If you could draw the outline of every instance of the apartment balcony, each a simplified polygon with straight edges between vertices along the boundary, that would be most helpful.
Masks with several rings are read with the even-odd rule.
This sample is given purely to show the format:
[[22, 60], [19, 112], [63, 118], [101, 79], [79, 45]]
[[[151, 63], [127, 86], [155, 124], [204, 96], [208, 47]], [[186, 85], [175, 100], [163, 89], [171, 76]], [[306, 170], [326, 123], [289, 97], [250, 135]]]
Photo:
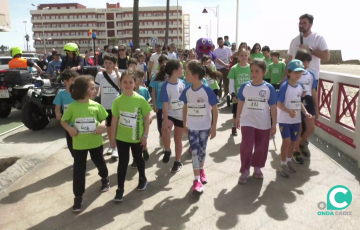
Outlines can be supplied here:
[[[53, 32], [62, 31], [72, 31], [85, 30], [89, 31], [90, 29], [95, 30], [106, 30], [106, 26], [81, 26], [83, 27], [78, 26], [76, 27], [44, 27], [44, 31], [55, 31]], [[35, 32], [42, 32], [42, 28], [40, 27], [32, 27], [32, 31]]]
[[[139, 20], [166, 20], [166, 16], [164, 13], [164, 16], [139, 16]], [[117, 17], [115, 18], [118, 22], [119, 21], [133, 20], [133, 19], [132, 15], [131, 17]], [[175, 19], [176, 21], [177, 17], [178, 16], [169, 16], [169, 19]], [[182, 19], [182, 15], [179, 15], [179, 19]]]
[[[165, 29], [166, 27], [166, 25], [140, 25], [139, 28], [142, 29]], [[132, 26], [128, 25], [127, 25], [125, 26], [116, 26], [116, 29], [119, 30], [132, 29], [133, 26], [131, 25]], [[170, 23], [169, 28], [178, 28], [177, 25], [171, 25]], [[182, 28], [182, 25], [179, 25], [179, 28]]]
[[45, 20], [39, 19], [31, 19], [31, 22], [34, 23], [40, 23], [45, 22], [43, 23], [60, 22], [64, 22], [73, 23], [74, 21], [79, 22], [87, 22], [91, 21], [95, 22], [100, 21], [106, 21], [104, 20], [98, 20], [101, 18], [67, 18], [65, 19], [43, 19]]

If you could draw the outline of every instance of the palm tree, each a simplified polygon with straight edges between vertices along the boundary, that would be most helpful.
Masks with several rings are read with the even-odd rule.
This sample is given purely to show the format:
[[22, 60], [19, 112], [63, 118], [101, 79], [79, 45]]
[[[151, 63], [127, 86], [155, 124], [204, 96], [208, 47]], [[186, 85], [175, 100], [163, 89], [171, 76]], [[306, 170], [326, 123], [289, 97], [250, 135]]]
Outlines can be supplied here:
[[133, 35], [132, 39], [133, 45], [132, 50], [134, 53], [136, 48], [140, 48], [139, 33], [139, 0], [134, 0], [133, 11]]
[[118, 38], [114, 37], [110, 38], [109, 39], [109, 45], [116, 46], [118, 45]]
[[165, 38], [165, 44], [163, 45], [167, 46], [168, 45], [169, 29], [169, 4], [170, 0], [167, 0], [166, 9], [166, 23]]

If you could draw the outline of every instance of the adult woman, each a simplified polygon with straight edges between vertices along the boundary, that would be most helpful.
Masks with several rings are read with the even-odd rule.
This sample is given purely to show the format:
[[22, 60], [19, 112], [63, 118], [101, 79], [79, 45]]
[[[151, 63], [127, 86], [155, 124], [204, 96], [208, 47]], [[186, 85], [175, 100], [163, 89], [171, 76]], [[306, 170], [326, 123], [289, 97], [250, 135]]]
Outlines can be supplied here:
[[66, 52], [66, 56], [65, 57], [62, 61], [60, 70], [63, 71], [66, 69], [76, 70], [79, 74], [82, 74], [82, 69], [84, 65], [84, 60], [79, 54], [79, 49], [77, 44], [73, 43], [67, 43], [64, 47], [64, 51]]
[[254, 58], [258, 58], [263, 59], [264, 57], [261, 51], [261, 47], [259, 43], [255, 43], [255, 44], [252, 49], [251, 52], [250, 57], [251, 55], [251, 60], [256, 59]]
[[[231, 58], [232, 60], [231, 65], [230, 63], [229, 71], [232, 67], [233, 66], [238, 63], [238, 59], [239, 51], [243, 49], [247, 50], [247, 43], [245, 42], [241, 42], [239, 46], [239, 47], [238, 51], [233, 54]], [[250, 54], [247, 55], [250, 56]]]

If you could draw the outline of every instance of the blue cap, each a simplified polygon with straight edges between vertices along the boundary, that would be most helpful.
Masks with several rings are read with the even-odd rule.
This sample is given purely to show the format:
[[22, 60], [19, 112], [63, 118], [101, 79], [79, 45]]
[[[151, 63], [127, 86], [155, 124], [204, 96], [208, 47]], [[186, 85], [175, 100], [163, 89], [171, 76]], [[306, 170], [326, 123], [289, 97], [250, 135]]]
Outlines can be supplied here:
[[303, 62], [297, 59], [294, 59], [288, 63], [287, 70], [292, 70], [294, 72], [305, 72], [305, 68], [304, 67]]

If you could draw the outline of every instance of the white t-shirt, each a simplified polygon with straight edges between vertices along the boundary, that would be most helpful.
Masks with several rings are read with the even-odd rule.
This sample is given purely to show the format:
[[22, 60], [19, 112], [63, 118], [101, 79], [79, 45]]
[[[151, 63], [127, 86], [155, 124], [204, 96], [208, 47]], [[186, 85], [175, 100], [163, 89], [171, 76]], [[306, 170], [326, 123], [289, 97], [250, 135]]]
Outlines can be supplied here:
[[144, 64], [143, 63], [141, 64], [137, 64], [137, 69], [143, 71], [144, 71]]
[[158, 73], [158, 68], [159, 64], [158, 60], [161, 55], [161, 52], [160, 54], [154, 53], [153, 53], [150, 58], [150, 61], [153, 62], [151, 73], [152, 75]]
[[270, 112], [269, 106], [276, 104], [276, 92], [273, 86], [266, 82], [260, 85], [253, 85], [251, 80], [243, 84], [240, 88], [237, 97], [238, 95], [239, 100], [244, 102], [244, 104], [240, 118], [241, 126], [249, 126], [258, 129], [263, 130], [271, 129]]
[[301, 100], [304, 89], [300, 82], [297, 86], [291, 86], [286, 80], [281, 86], [278, 93], [278, 101], [284, 104], [285, 107], [290, 110], [298, 112], [294, 118], [291, 118], [289, 114], [282, 110], [278, 108], [277, 109], [277, 119], [278, 123], [291, 124], [301, 123]]
[[[95, 83], [96, 87], [100, 87], [101, 99], [101, 105], [107, 110], [111, 110], [114, 100], [119, 96], [119, 92], [113, 87], [111, 85], [106, 79], [103, 74], [103, 72], [98, 72], [95, 79]], [[117, 85], [117, 76], [114, 70], [111, 74], [108, 74], [111, 80]]]
[[[328, 47], [326, 42], [322, 35], [312, 32], [309, 37], [304, 37], [303, 40], [304, 45], [307, 45], [312, 48], [315, 49], [322, 51], [328, 50]], [[319, 78], [320, 66], [321, 62], [320, 58], [316, 57], [317, 56], [312, 55], [312, 60], [310, 63], [309, 68], [315, 75], [316, 80], [320, 79]], [[299, 48], [300, 44], [300, 35], [296, 37], [291, 41], [289, 49], [287, 54], [291, 56], [294, 59]]]
[[174, 51], [173, 53], [168, 52], [168, 57], [170, 60], [173, 59], [178, 59], [177, 55]]
[[217, 97], [213, 91], [209, 86], [202, 85], [199, 89], [193, 91], [193, 86], [186, 88], [182, 93], [179, 99], [185, 103], [183, 104], [187, 104], [187, 122], [189, 130], [207, 130], [211, 128], [212, 116], [211, 110], [213, 105], [217, 105], [218, 101]]
[[317, 81], [316, 81], [314, 73], [311, 73], [313, 72], [307, 70], [307, 71], [303, 73], [301, 78], [300, 78], [298, 82], [302, 84], [306, 93], [306, 95], [312, 96], [312, 89], [316, 89], [317, 87]]
[[183, 108], [184, 102], [179, 100], [179, 98], [186, 86], [185, 82], [179, 79], [178, 78], [178, 82], [174, 84], [167, 81], [162, 85], [160, 93], [159, 101], [163, 103], [166, 102], [169, 104], [168, 108], [168, 116], [169, 116], [182, 121], [183, 119]]
[[[222, 48], [218, 48], [213, 51], [213, 53], [216, 57], [217, 58], [221, 60], [226, 64], [229, 64], [230, 62], [230, 58], [232, 55], [231, 49], [225, 46]], [[228, 68], [216, 62], [215, 63], [216, 67], [219, 71], [219, 69]]]

